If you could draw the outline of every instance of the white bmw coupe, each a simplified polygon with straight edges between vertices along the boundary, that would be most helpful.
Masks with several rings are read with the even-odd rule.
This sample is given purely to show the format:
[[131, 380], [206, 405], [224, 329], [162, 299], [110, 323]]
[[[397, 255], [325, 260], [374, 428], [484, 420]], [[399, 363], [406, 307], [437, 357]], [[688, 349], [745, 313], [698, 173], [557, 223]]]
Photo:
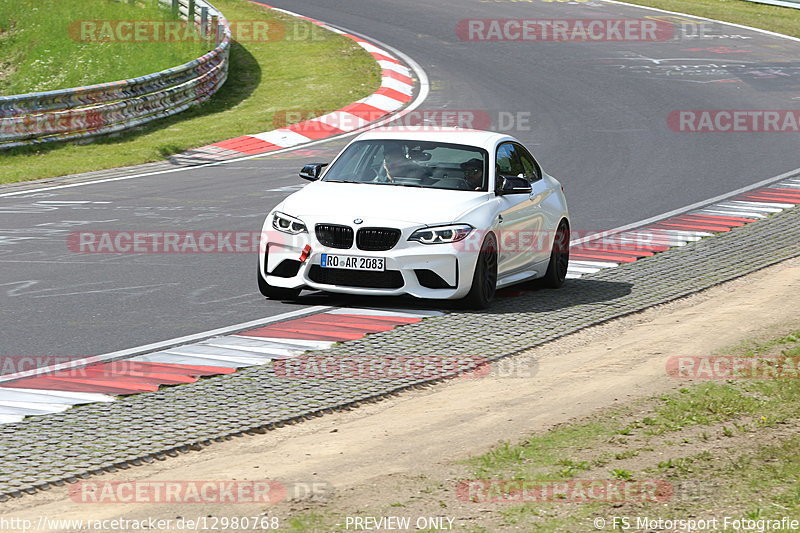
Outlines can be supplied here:
[[423, 128], [380, 128], [360, 135], [345, 147], [330, 165], [319, 163], [304, 166], [299, 176], [312, 182], [286, 198], [268, 214], [261, 235], [258, 274], [259, 290], [266, 298], [293, 299], [304, 289], [363, 295], [407, 295], [433, 299], [462, 299], [470, 308], [487, 308], [497, 288], [535, 279], [540, 286], [556, 288], [563, 284], [568, 267], [570, 226], [567, 205], [561, 184], [543, 171], [528, 150], [515, 138], [499, 133], [451, 128]]

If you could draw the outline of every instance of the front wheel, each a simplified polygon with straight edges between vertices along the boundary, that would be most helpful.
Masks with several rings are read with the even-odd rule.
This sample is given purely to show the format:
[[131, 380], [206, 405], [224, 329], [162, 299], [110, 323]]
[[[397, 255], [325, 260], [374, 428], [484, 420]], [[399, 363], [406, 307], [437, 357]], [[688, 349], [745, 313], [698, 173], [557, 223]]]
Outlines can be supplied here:
[[556, 289], [561, 287], [565, 281], [569, 263], [569, 249], [570, 233], [568, 223], [564, 220], [562, 220], [556, 231], [548, 267], [545, 276], [535, 281], [539, 287], [544, 288]]
[[473, 309], [485, 309], [489, 307], [495, 295], [497, 280], [497, 244], [494, 236], [490, 234], [484, 239], [479, 253], [470, 291], [463, 301], [466, 307]]
[[279, 300], [295, 300], [299, 295], [302, 289], [296, 289], [276, 287], [269, 284], [261, 273], [260, 264], [257, 269], [258, 285], [259, 290], [262, 295], [270, 299]]

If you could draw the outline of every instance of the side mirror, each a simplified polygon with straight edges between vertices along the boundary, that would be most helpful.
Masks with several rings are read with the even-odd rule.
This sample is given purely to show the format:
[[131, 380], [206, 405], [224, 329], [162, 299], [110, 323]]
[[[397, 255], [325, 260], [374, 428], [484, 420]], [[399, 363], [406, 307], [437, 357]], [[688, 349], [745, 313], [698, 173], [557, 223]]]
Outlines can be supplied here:
[[499, 183], [496, 191], [496, 195], [521, 194], [531, 194], [532, 190], [532, 187], [528, 180], [524, 178], [512, 176], [498, 176]]
[[315, 181], [319, 179], [322, 169], [329, 164], [327, 163], [314, 163], [310, 164], [304, 165], [298, 175], [302, 178], [311, 181]]

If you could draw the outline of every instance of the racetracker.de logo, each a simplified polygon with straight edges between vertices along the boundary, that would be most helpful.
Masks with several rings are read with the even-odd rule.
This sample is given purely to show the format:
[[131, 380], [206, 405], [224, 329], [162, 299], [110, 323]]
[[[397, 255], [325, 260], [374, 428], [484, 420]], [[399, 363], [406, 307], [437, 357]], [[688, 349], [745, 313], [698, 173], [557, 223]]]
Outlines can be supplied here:
[[[128, 360], [120, 360], [91, 365], [81, 364], [78, 356], [69, 357], [65, 356], [0, 356], [0, 376], [24, 377], [35, 372], [36, 377], [76, 378], [83, 379], [91, 378], [98, 379], [112, 379], [124, 375], [138, 377], [145, 377], [154, 373], [151, 364]], [[183, 382], [184, 378], [173, 376], [178, 382]]]
[[462, 19], [456, 25], [456, 35], [463, 41], [557, 42], [647, 41], [670, 41], [674, 35], [674, 26], [670, 23], [658, 20], [634, 19]]
[[456, 487], [457, 496], [460, 501], [479, 503], [521, 503], [544, 502], [582, 503], [605, 502], [630, 503], [665, 502], [671, 499], [674, 493], [671, 483], [661, 480], [612, 480], [590, 479], [554, 480], [519, 480], [475, 479], [459, 481]]
[[[251, 253], [260, 251], [262, 232], [244, 231], [78, 231], [70, 233], [67, 239], [67, 248], [74, 253], [189, 253]], [[290, 243], [293, 236], [276, 231], [262, 234], [271, 242]]]
[[[476, 109], [452, 110], [430, 110], [418, 109], [406, 113], [390, 122], [392, 127], [401, 129], [405, 127], [412, 131], [422, 129], [434, 131], [440, 128], [449, 128], [456, 127], [470, 129], [509, 129], [522, 123], [529, 127], [531, 112], [493, 111]], [[385, 112], [378, 109], [360, 111], [357, 116], [346, 112], [335, 112], [326, 114], [324, 110], [307, 109], [309, 110], [280, 110], [275, 113], [273, 119], [273, 127], [280, 128], [294, 124], [293, 131], [302, 134], [313, 133], [319, 130], [319, 120], [336, 130], [351, 131], [385, 116]]]
[[[290, 235], [277, 230], [261, 232], [249, 231], [152, 231], [148, 230], [112, 231], [73, 231], [67, 236], [66, 243], [69, 251], [82, 254], [145, 253], [153, 254], [244, 253], [264, 252], [262, 245], [268, 242], [270, 246], [280, 246], [297, 249], [299, 253], [308, 242], [306, 234]], [[619, 240], [612, 236], [604, 238], [601, 231], [571, 231], [570, 241], [587, 240], [581, 247], [590, 248], [594, 251], [617, 251], [644, 248], [669, 242], [670, 236], [668, 230], [639, 230], [635, 235]], [[501, 252], [506, 254], [549, 253], [556, 238], [556, 232], [549, 230], [492, 230]], [[487, 230], [473, 230], [466, 239], [446, 245], [459, 253], [479, 253]], [[315, 253], [321, 250], [311, 248]]]
[[325, 354], [313, 355], [274, 361], [272, 366], [277, 377], [287, 379], [403, 379], [407, 378], [422, 379], [436, 379], [448, 377], [475, 378], [487, 377], [491, 371], [490, 362], [481, 356], [447, 357], [402, 356], [391, 358], [369, 359], [357, 359]]
[[287, 496], [287, 489], [283, 484], [276, 481], [117, 481], [98, 482], [82, 481], [70, 486], [69, 493], [71, 500], [80, 503], [132, 503], [136, 504], [147, 503], [168, 503], [191, 504], [225, 503], [229, 504], [250, 503], [277, 503], [285, 500]]
[[[69, 23], [67, 31], [69, 36], [73, 41], [85, 43], [154, 43], [177, 42], [204, 42], [213, 39], [215, 29], [211, 23], [204, 26], [192, 22], [179, 20], [76, 20]], [[332, 33], [304, 21], [296, 21], [285, 23], [278, 21], [254, 20], [228, 21], [232, 39], [238, 42], [314, 41], [321, 41], [332, 38]], [[222, 38], [222, 25], [215, 30], [221, 33], [216, 38]]]
[[686, 133], [795, 133], [800, 132], [800, 110], [730, 110], [675, 110], [669, 113], [667, 121], [668, 128], [675, 132]]
[[765, 356], [743, 357], [721, 356], [675, 356], [669, 358], [666, 363], [666, 373], [673, 378], [694, 379], [795, 379], [800, 377], [800, 357], [782, 356]]

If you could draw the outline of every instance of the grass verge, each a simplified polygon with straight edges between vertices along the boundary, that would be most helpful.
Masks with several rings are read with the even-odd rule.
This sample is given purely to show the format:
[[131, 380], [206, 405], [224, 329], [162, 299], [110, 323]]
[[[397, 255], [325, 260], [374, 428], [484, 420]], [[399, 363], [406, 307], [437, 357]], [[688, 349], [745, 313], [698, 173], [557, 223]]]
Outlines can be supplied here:
[[374, 92], [380, 84], [380, 71], [373, 58], [352, 40], [322, 29], [310, 23], [257, 6], [243, 0], [217, 0], [213, 3], [232, 21], [279, 21], [286, 30], [284, 38], [276, 40], [237, 42], [232, 45], [229, 79], [221, 90], [209, 101], [180, 114], [114, 137], [100, 137], [90, 144], [49, 144], [0, 152], [0, 184], [118, 167], [162, 160], [168, 156], [191, 148], [242, 135], [271, 130], [285, 125], [282, 111], [315, 111], [319, 114], [339, 108]]
[[90, 42], [86, 40], [91, 34], [81, 35], [80, 24], [95, 21], [127, 21], [138, 20], [160, 22], [177, 20], [168, 9], [154, 0], [137, 0], [136, 4], [104, 0], [0, 0], [0, 96], [69, 88], [131, 78], [146, 75], [190, 61], [210, 50], [209, 42], [178, 40], [170, 42], [127, 41], [110, 39], [102, 42]]
[[[631, 486], [650, 481], [666, 488], [657, 502], [649, 498], [623, 498], [621, 494], [571, 491], [572, 502], [557, 495], [543, 498], [530, 491], [527, 499], [515, 490], [474, 493], [499, 499], [475, 498], [472, 502], [456, 492], [457, 478], [435, 479], [425, 477], [399, 493], [411, 498], [390, 504], [386, 500], [360, 509], [346, 508], [347, 502], [334, 500], [322, 506], [307, 507], [292, 514], [287, 522], [288, 530], [299, 532], [347, 531], [344, 516], [449, 516], [459, 520], [454, 530], [476, 533], [515, 531], [569, 532], [578, 531], [691, 531], [691, 524], [680, 520], [695, 520], [694, 531], [758, 531], [769, 520], [800, 519], [800, 380], [784, 377], [771, 379], [741, 379], [692, 384], [671, 393], [632, 402], [529, 437], [518, 443], [505, 443], [462, 464], [463, 479], [498, 480], [563, 483], [597, 480]], [[724, 350], [721, 355], [741, 357], [782, 357], [800, 359], [800, 330], [766, 342], [752, 342]], [[705, 519], [705, 529], [696, 523]]]
[[628, 3], [709, 18], [758, 28], [800, 38], [800, 9], [795, 9], [755, 3], [744, 0], [623, 0]]
[[[628, 520], [629, 530], [650, 530], [654, 524], [639, 521], [644, 517], [672, 520], [694, 519], [716, 520], [720, 531], [727, 518], [729, 531], [733, 520], [800, 518], [800, 437], [796, 434], [800, 423], [800, 380], [785, 378], [779, 379], [745, 379], [708, 383], [682, 388], [678, 392], [631, 405], [537, 435], [515, 445], [506, 444], [470, 461], [471, 475], [481, 479], [557, 480], [561, 479], [654, 480], [670, 484], [673, 494], [664, 502], [587, 501], [579, 503], [539, 501], [496, 505], [496, 514], [488, 530], [520, 529], [542, 531], [576, 531], [593, 529], [596, 519], [604, 519], [608, 529], [624, 529], [622, 519]], [[800, 330], [785, 337], [727, 350], [726, 354], [743, 357], [762, 356], [800, 357]], [[472, 530], [485, 531], [486, 524]]]

